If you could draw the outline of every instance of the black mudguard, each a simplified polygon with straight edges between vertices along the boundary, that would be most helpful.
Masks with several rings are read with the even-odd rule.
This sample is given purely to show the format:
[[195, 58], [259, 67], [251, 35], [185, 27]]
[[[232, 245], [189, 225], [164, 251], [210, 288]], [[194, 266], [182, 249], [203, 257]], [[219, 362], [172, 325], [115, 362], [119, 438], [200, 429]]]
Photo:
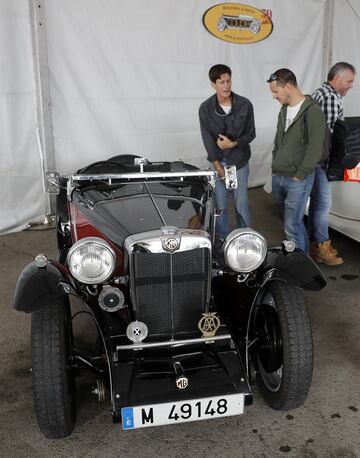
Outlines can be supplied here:
[[66, 294], [64, 289], [60, 282], [67, 282], [60, 271], [55, 265], [48, 263], [45, 268], [38, 268], [33, 261], [26, 266], [19, 276], [15, 290], [13, 304], [13, 306], [16, 310], [30, 313], [38, 311], [45, 307], [55, 299]]
[[310, 257], [300, 250], [296, 249], [292, 252], [288, 253], [281, 248], [274, 248], [269, 250], [263, 264], [258, 271], [258, 275], [273, 280], [280, 280], [285, 281], [292, 285], [297, 286], [303, 289], [313, 291], [317, 291], [323, 288], [327, 283], [325, 278], [318, 266], [314, 263]]

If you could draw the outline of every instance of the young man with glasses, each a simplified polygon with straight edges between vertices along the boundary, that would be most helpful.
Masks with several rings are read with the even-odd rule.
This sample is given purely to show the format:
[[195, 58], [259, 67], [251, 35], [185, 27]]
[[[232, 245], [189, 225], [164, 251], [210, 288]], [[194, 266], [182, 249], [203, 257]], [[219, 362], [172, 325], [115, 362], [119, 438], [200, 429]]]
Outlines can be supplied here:
[[[316, 168], [315, 173], [314, 185], [310, 196], [309, 215], [309, 236], [310, 240], [309, 253], [312, 258], [317, 262], [332, 266], [343, 264], [343, 259], [337, 255], [337, 250], [332, 246], [329, 236], [328, 219], [331, 206], [331, 187], [326, 174], [326, 164], [319, 163]], [[353, 86], [355, 73], [355, 68], [351, 64], [344, 62], [339, 62], [332, 66], [328, 73], [327, 82], [324, 82], [321, 87], [314, 91], [312, 98], [319, 104], [325, 115], [327, 124], [331, 134], [333, 132], [335, 123], [339, 119], [344, 121], [343, 104], [342, 99]]]
[[279, 206], [284, 225], [284, 229], [287, 239], [295, 242], [295, 246], [306, 253], [308, 249], [308, 237], [303, 220], [306, 204], [313, 185], [315, 167], [321, 157], [326, 123], [324, 115], [321, 109], [310, 97], [303, 94], [298, 87], [295, 75], [290, 69], [282, 68], [271, 74], [267, 81], [274, 99], [278, 100], [282, 106], [278, 117], [277, 130], [274, 143], [272, 165], [272, 190]]
[[200, 129], [204, 145], [207, 152], [207, 157], [217, 172], [221, 180], [216, 182], [215, 191], [216, 203], [219, 214], [216, 225], [216, 236], [223, 241], [230, 231], [228, 212], [228, 198], [229, 192], [226, 188], [223, 180], [225, 176], [224, 166], [236, 165], [238, 186], [233, 192], [234, 204], [238, 227], [250, 227], [251, 223], [247, 192], [249, 168], [248, 162], [251, 154], [249, 143], [255, 138], [255, 128], [253, 106], [249, 100], [232, 92], [231, 87], [231, 70], [227, 65], [218, 64], [211, 67], [209, 71], [209, 78], [215, 94], [201, 104], [199, 110]]

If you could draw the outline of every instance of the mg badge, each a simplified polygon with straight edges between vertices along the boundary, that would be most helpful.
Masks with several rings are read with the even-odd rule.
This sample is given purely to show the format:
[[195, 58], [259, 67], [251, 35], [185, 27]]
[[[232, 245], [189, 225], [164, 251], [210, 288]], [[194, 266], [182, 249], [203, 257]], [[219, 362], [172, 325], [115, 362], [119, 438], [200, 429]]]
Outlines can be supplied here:
[[185, 376], [181, 376], [176, 379], [176, 385], [178, 389], [186, 389], [188, 385], [188, 378]]
[[164, 248], [164, 249], [170, 252], [173, 252], [179, 248], [179, 244], [178, 240], [174, 237], [170, 237], [166, 239], [165, 240], [163, 244]]
[[140, 321], [135, 321], [130, 323], [127, 327], [126, 332], [128, 339], [135, 343], [138, 343], [142, 341], [147, 337], [148, 333], [148, 329], [145, 323], [144, 323]]
[[202, 333], [204, 338], [205, 337], [210, 337], [215, 336], [215, 335], [217, 331], [220, 326], [220, 319], [216, 316], [216, 312], [212, 313], [204, 313], [198, 324], [198, 328]]
[[186, 376], [183, 368], [180, 361], [175, 361], [173, 364], [173, 368], [175, 372], [176, 376], [175, 382], [177, 388], [182, 390], [187, 388], [189, 383], [188, 377]]

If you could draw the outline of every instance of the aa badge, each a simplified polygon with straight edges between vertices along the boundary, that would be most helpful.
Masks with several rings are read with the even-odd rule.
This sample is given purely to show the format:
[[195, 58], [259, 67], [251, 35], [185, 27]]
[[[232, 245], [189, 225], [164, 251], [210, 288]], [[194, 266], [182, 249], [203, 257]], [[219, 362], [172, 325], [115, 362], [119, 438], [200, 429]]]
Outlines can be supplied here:
[[199, 320], [198, 327], [201, 332], [202, 332], [204, 338], [205, 337], [210, 337], [215, 336], [215, 335], [217, 331], [220, 326], [220, 319], [216, 316], [216, 312], [212, 313], [204, 313], [202, 318]]

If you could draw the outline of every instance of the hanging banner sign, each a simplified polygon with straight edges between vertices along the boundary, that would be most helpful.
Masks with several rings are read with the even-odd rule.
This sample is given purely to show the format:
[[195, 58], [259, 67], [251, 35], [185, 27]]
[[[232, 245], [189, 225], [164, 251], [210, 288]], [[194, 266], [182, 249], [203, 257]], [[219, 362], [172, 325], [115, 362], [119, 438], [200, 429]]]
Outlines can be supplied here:
[[272, 14], [272, 10], [260, 10], [251, 6], [235, 3], [224, 3], [213, 6], [206, 11], [203, 16], [203, 23], [205, 27], [211, 34], [220, 39], [231, 43], [244, 44], [254, 43], [266, 39], [271, 33], [273, 29]]

